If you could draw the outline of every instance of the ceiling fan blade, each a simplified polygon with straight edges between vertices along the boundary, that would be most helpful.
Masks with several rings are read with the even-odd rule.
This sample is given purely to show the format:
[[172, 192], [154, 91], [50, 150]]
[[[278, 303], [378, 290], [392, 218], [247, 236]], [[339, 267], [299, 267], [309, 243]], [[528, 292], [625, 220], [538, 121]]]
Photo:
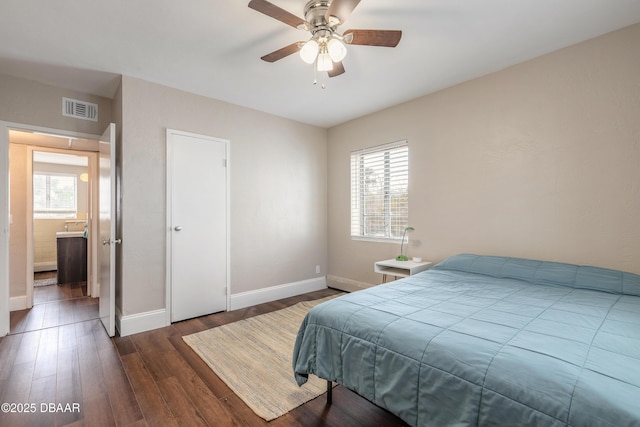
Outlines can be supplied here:
[[325, 15], [326, 22], [329, 22], [329, 17], [332, 16], [337, 17], [341, 23], [345, 22], [346, 20], [361, 0], [333, 0], [330, 5]]
[[332, 70], [327, 71], [329, 77], [335, 77], [340, 75], [344, 73], [345, 71], [342, 61], [339, 62], [335, 62], [334, 61]]
[[289, 45], [268, 54], [261, 57], [261, 59], [267, 62], [271, 62], [272, 63], [292, 54], [300, 50], [301, 43], [304, 44], [304, 42], [296, 42]]
[[293, 27], [296, 28], [300, 25], [304, 25], [305, 21], [304, 20], [277, 6], [265, 0], [251, 0], [248, 5], [248, 7]]
[[[355, 45], [363, 45], [389, 47], [396, 47], [400, 40], [402, 35], [402, 31], [396, 30], [354, 30], [348, 30], [344, 32], [345, 42]], [[347, 37], [350, 33], [352, 36]], [[348, 40], [352, 37], [351, 41]]]
[[329, 77], [335, 77], [340, 75], [344, 73], [345, 71], [342, 61], [339, 62], [335, 62], [334, 61], [332, 70], [327, 71]]

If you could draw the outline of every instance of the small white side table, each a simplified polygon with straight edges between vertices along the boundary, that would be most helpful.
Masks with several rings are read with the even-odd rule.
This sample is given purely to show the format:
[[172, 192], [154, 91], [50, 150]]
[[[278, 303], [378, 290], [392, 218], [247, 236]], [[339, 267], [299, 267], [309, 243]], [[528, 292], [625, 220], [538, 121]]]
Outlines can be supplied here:
[[374, 272], [379, 273], [383, 275], [383, 283], [387, 282], [387, 275], [391, 275], [395, 277], [407, 277], [417, 273], [428, 269], [432, 267], [433, 263], [425, 261], [421, 262], [415, 262], [411, 260], [405, 261], [398, 261], [394, 259], [387, 259], [389, 260], [378, 261], [374, 263]]

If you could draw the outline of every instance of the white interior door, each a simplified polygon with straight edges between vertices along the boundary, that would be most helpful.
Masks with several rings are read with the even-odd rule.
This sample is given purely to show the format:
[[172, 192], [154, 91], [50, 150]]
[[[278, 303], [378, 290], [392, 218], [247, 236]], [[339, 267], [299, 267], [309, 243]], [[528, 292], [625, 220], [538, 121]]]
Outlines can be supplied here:
[[9, 281], [9, 228], [10, 222], [9, 199], [9, 124], [0, 121], [0, 172], [0, 209], [0, 337], [6, 335], [10, 332], [10, 317], [9, 302], [10, 298]]
[[116, 155], [115, 124], [111, 123], [105, 131], [100, 140], [99, 165], [99, 201], [98, 218], [100, 240], [101, 244], [98, 256], [99, 306], [99, 316], [109, 336], [115, 336], [115, 267], [116, 245], [121, 242], [116, 236], [116, 178], [115, 161]]
[[227, 141], [178, 131], [167, 130], [167, 224], [168, 228], [167, 251], [167, 276], [171, 313], [169, 321], [173, 322], [225, 310], [227, 306], [227, 260], [228, 256], [227, 217]]

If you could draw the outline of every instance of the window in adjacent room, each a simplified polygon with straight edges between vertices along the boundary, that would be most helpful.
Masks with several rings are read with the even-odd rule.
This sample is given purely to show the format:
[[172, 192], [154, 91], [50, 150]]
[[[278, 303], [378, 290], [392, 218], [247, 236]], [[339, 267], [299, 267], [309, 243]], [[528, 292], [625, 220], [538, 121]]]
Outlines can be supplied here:
[[351, 157], [351, 234], [352, 238], [371, 239], [401, 239], [405, 228], [408, 224], [408, 144], [406, 140], [352, 152]]
[[77, 213], [77, 178], [75, 175], [53, 174], [44, 174], [34, 173], [33, 178], [33, 198], [34, 218], [40, 219], [45, 218], [75, 218]]

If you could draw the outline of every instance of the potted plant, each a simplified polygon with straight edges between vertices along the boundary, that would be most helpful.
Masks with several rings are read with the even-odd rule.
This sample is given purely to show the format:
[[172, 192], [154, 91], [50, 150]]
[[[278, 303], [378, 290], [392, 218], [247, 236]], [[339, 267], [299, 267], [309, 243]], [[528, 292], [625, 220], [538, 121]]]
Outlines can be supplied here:
[[404, 254], [403, 247], [406, 235], [408, 231], [411, 231], [416, 230], [413, 227], [409, 226], [404, 229], [404, 231], [401, 244], [401, 253], [396, 258], [397, 261], [408, 261], [408, 257]]

